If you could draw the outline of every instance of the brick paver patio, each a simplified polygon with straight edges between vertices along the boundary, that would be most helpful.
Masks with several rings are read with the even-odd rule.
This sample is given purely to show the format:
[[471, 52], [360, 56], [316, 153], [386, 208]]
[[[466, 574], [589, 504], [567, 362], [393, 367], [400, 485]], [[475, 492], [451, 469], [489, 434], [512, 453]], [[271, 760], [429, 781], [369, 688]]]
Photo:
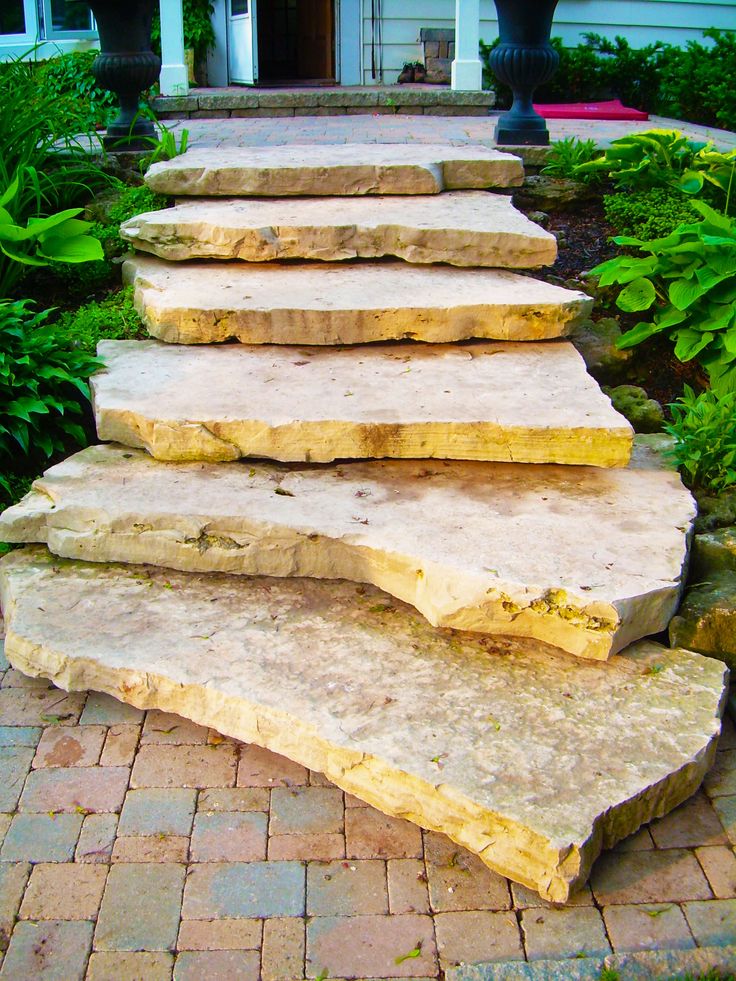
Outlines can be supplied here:
[[[716, 765], [697, 796], [600, 858], [589, 883], [566, 909], [551, 909], [534, 893], [499, 876], [444, 837], [382, 814], [292, 762], [159, 711], [141, 712], [98, 693], [67, 693], [14, 671], [0, 656], [0, 980], [178, 981], [323, 978], [439, 979], [463, 962], [542, 962], [568, 959], [556, 977], [598, 977], [597, 957], [657, 950], [658, 966], [647, 975], [622, 969], [621, 977], [666, 977], [680, 955], [701, 948], [723, 948], [724, 964], [735, 955], [736, 929], [736, 731], [727, 718]], [[185, 121], [193, 145], [305, 142], [491, 140], [492, 119], [361, 115], [316, 118]], [[622, 134], [622, 123], [551, 122], [552, 137], [573, 134], [609, 139]], [[653, 119], [649, 125], [678, 125], [694, 137], [706, 135], [702, 128]], [[736, 146], [736, 136], [728, 133], [721, 146]], [[491, 976], [470, 971], [462, 980]]]

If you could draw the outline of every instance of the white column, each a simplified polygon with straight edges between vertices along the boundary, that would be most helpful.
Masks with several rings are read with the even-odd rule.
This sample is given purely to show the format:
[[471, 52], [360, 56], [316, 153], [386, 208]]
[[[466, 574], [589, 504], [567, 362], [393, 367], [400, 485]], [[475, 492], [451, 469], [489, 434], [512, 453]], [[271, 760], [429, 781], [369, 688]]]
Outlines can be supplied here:
[[161, 43], [162, 65], [160, 75], [160, 93], [165, 96], [187, 95], [189, 90], [188, 73], [184, 57], [183, 18], [182, 0], [160, 0]]
[[456, 0], [455, 49], [455, 58], [452, 63], [451, 72], [451, 86], [453, 90], [478, 91], [482, 90], [482, 67], [479, 54], [480, 16], [480, 0]]

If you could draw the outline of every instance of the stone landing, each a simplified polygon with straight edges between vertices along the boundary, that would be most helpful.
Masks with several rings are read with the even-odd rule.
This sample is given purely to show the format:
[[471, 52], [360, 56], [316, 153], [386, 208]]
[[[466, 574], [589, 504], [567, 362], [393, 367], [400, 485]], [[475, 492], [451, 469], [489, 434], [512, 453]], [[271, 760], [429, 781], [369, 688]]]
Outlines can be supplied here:
[[229, 735], [267, 747], [324, 774], [337, 785], [385, 811], [442, 832], [479, 855], [488, 866], [560, 903], [585, 880], [598, 853], [683, 801], [696, 789], [713, 758], [727, 673], [721, 662], [643, 641], [603, 665], [577, 662], [526, 644], [481, 642], [471, 636], [440, 633], [375, 589], [347, 584], [186, 574], [144, 567], [91, 565], [54, 559], [43, 549], [31, 548], [5, 556], [0, 567], [0, 590], [8, 624], [6, 653], [13, 666], [27, 674], [47, 676], [64, 688], [105, 691], [135, 706], [177, 712]]
[[265, 264], [192, 262], [176, 265], [148, 256], [138, 255], [125, 261], [123, 275], [135, 287], [135, 304], [151, 335], [167, 342], [193, 344], [224, 342], [298, 344], [350, 344], [405, 339], [437, 343], [479, 338], [503, 340], [542, 340], [567, 335], [591, 310], [593, 301], [585, 295], [505, 270], [415, 266], [399, 262]]
[[413, 263], [447, 263], [458, 266], [533, 268], [553, 263], [557, 254], [556, 238], [516, 210], [507, 196], [480, 191], [452, 191], [438, 195], [304, 198], [190, 199], [171, 208], [139, 215], [122, 224], [120, 235], [136, 249], [175, 261], [195, 258], [234, 259], [257, 262], [279, 259], [307, 258], [324, 261], [395, 256]]
[[0, 515], [0, 540], [45, 543], [56, 555], [101, 562], [140, 562], [187, 571], [349, 580], [372, 583], [418, 609], [434, 625], [500, 635], [535, 638], [579, 656], [602, 659], [636, 639], [665, 629], [677, 606], [695, 504], [675, 472], [663, 469], [643, 444], [637, 447], [630, 468], [612, 469], [456, 462], [373, 461], [329, 467], [288, 467], [249, 461], [243, 464], [158, 463], [145, 452], [110, 445], [90, 447], [49, 470], [20, 504]]
[[463, 345], [420, 345], [410, 343], [353, 348], [226, 345], [197, 347], [169, 345], [154, 341], [104, 341], [98, 350], [107, 367], [91, 379], [99, 438], [146, 449], [159, 460], [225, 461], [251, 456], [283, 461], [327, 462], [339, 459], [382, 458], [443, 458], [622, 466], [628, 462], [634, 432], [586, 371], [582, 358], [569, 342], [524, 343], [480, 342]]
[[153, 191], [169, 195], [220, 196], [307, 196], [384, 194], [436, 194], [444, 190], [519, 186], [523, 181], [523, 167], [521, 158], [479, 145], [454, 147], [446, 145], [413, 147], [407, 144], [369, 144], [340, 145], [290, 145], [273, 147], [193, 149], [170, 160], [154, 164], [146, 173], [145, 181]]

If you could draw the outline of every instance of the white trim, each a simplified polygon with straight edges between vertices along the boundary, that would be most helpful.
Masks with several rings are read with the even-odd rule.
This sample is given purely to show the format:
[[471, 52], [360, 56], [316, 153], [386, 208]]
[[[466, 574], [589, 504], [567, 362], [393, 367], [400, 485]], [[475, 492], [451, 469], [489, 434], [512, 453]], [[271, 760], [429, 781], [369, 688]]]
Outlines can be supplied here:
[[482, 90], [482, 66], [479, 57], [480, 17], [480, 0], [456, 0], [455, 55], [451, 68], [451, 86], [452, 90], [477, 91]]
[[161, 41], [162, 63], [159, 79], [161, 96], [186, 96], [189, 91], [188, 72], [184, 55], [183, 6], [182, 0], [160, 0], [159, 5], [161, 29]]
[[361, 34], [363, 21], [360, 0], [340, 0], [336, 5], [336, 73], [339, 85], [358, 85], [362, 83], [362, 66], [361, 62], [362, 46]]

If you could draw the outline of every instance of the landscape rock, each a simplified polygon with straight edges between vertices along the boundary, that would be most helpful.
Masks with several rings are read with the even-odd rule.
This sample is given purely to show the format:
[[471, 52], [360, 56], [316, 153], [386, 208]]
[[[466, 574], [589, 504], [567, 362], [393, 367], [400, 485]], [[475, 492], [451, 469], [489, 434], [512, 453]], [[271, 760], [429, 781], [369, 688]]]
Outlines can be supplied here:
[[541, 174], [524, 177], [523, 185], [513, 192], [514, 204], [527, 210], [535, 210], [548, 212], [575, 210], [590, 201], [598, 195], [599, 191], [590, 185], [567, 178], [559, 178]]
[[277, 146], [213, 147], [194, 148], [172, 159], [152, 164], [144, 179], [152, 190], [166, 195], [223, 196], [305, 196], [398, 194], [402, 195], [433, 194], [452, 189], [503, 187], [522, 184], [524, 167], [519, 157], [480, 145], [451, 146], [445, 145], [358, 143], [305, 145], [291, 144]]
[[678, 613], [670, 623], [669, 632], [670, 643], [681, 646], [724, 661], [731, 669], [736, 668], [736, 571], [725, 571], [712, 573], [708, 582], [697, 583], [688, 589]]
[[730, 526], [696, 535], [693, 542], [691, 565], [691, 579], [695, 580], [708, 578], [715, 572], [736, 572], [736, 526]]
[[698, 505], [698, 516], [696, 520], [695, 531], [699, 533], [729, 526], [736, 525], [736, 488], [729, 488], [718, 494], [714, 494], [698, 489], [694, 490]]
[[576, 325], [570, 336], [571, 341], [584, 358], [588, 370], [601, 384], [610, 384], [618, 382], [632, 356], [631, 351], [619, 349], [615, 344], [622, 335], [619, 322], [614, 318], [607, 317], [595, 321], [586, 319]]
[[477, 337], [504, 340], [539, 340], [566, 335], [590, 309], [593, 301], [579, 291], [571, 291], [504, 270], [416, 266], [400, 262], [326, 264], [169, 263], [150, 256], [136, 255], [124, 264], [124, 278], [135, 286], [135, 304], [151, 334], [170, 343], [204, 343], [223, 342], [299, 344], [345, 344], [407, 339], [431, 342], [450, 342]]
[[664, 413], [661, 405], [655, 400], [649, 398], [646, 391], [642, 388], [634, 385], [626, 384], [604, 389], [609, 396], [616, 410], [627, 418], [637, 433], [656, 433], [661, 431], [664, 423]]
[[675, 472], [665, 469], [647, 447], [636, 447], [630, 468], [616, 469], [457, 462], [372, 461], [327, 468], [283, 466], [261, 462], [242, 464], [159, 463], [144, 452], [108, 445], [88, 448], [50, 469], [23, 501], [0, 516], [0, 541], [44, 543], [59, 556], [97, 561], [143, 562], [188, 571], [350, 580], [374, 584], [418, 609], [432, 625], [519, 637], [533, 637], [579, 656], [603, 659], [638, 638], [664, 630], [678, 603], [695, 503]]
[[258, 262], [280, 259], [304, 258], [328, 261], [393, 255], [413, 263], [448, 263], [452, 265], [512, 268], [532, 268], [553, 263], [557, 253], [555, 238], [516, 210], [507, 196], [480, 191], [455, 191], [438, 195], [328, 198], [196, 199], [130, 219], [121, 225], [121, 236], [136, 248], [174, 261], [196, 258], [235, 259]]
[[140, 708], [174, 712], [231, 737], [264, 746], [314, 770], [380, 810], [445, 834], [480, 857], [489, 867], [537, 891], [545, 899], [562, 903], [585, 881], [597, 854], [670, 810], [694, 793], [714, 758], [726, 681], [720, 661], [642, 641], [607, 663], [577, 662], [528, 642], [493, 643], [473, 635], [437, 632], [404, 606], [372, 588], [341, 582], [298, 581], [181, 573], [147, 567], [88, 564], [53, 558], [43, 549], [30, 548], [7, 555], [0, 564], [0, 594], [7, 625], [6, 654], [13, 667], [29, 675], [42, 675], [66, 690], [101, 690]]
[[147, 449], [156, 459], [222, 461], [251, 456], [283, 461], [329, 462], [336, 459], [393, 458], [443, 458], [623, 466], [628, 462], [633, 434], [627, 421], [614, 411], [571, 344], [563, 341], [534, 343], [478, 342], [462, 345], [421, 345], [406, 343], [349, 348], [236, 345], [179, 346], [152, 341], [102, 341], [97, 348], [107, 367], [91, 378], [99, 438]]

